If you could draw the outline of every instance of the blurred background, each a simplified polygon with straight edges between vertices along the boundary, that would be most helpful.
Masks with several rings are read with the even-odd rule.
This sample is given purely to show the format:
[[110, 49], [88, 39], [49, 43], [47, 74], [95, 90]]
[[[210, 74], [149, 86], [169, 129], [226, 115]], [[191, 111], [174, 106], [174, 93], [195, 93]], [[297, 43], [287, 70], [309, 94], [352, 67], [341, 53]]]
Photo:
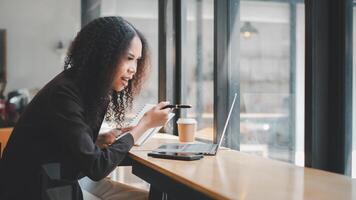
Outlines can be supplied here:
[[[218, 0], [179, 0], [181, 8], [179, 15], [175, 7], [175, 0], [34, 0], [0, 0], [0, 127], [13, 127], [20, 115], [36, 93], [49, 81], [62, 71], [67, 50], [79, 30], [90, 21], [100, 16], [122, 16], [140, 30], [148, 40], [152, 57], [152, 66], [149, 77], [140, 95], [135, 99], [133, 107], [128, 116], [128, 120], [147, 103], [156, 103], [162, 99], [161, 88], [166, 88], [167, 100], [171, 100], [170, 96], [180, 91], [179, 102], [193, 105], [192, 109], [182, 112], [181, 116], [194, 117], [198, 122], [197, 140], [212, 143], [220, 133], [216, 127], [214, 120], [225, 121], [224, 108], [216, 105], [227, 97], [215, 95], [219, 90], [237, 91], [239, 106], [231, 123], [233, 127], [223, 145], [251, 154], [304, 166], [305, 156], [304, 146], [305, 142], [305, 40], [305, 5], [303, 0], [235, 0], [238, 9], [232, 13], [227, 20], [231, 23], [228, 29], [231, 33], [231, 39], [228, 44], [229, 51], [219, 54], [221, 41], [216, 40], [223, 31], [217, 28], [223, 21], [214, 18]], [[174, 134], [174, 120], [163, 130], [170, 134]], [[160, 80], [162, 67], [168, 67], [164, 82]], [[222, 77], [228, 87], [219, 88], [218, 77]], [[113, 173], [115, 178], [122, 180], [128, 173]], [[180, 73], [172, 72], [178, 59], [180, 63]], [[159, 3], [165, 3], [163, 24]], [[215, 58], [221, 59], [229, 65], [228, 71]], [[181, 51], [178, 58], [176, 41], [178, 35]], [[180, 18], [180, 30], [176, 30], [177, 16]], [[356, 149], [356, 137], [354, 137], [352, 149]], [[173, 86], [177, 77], [179, 78], [178, 86]], [[356, 28], [356, 20], [353, 20], [353, 28]], [[164, 41], [160, 36], [165, 35]]]
[[[303, 166], [303, 121], [304, 35], [304, 5], [301, 1], [293, 8], [295, 13], [291, 16], [291, 6], [289, 1], [246, 1], [240, 1], [240, 27], [238, 31], [240, 46], [239, 59], [240, 97], [240, 150], [288, 162], [300, 161]], [[0, 76], [0, 86], [1, 98], [0, 103], [1, 127], [13, 126], [26, 105], [36, 93], [40, 89], [57, 74], [62, 71], [67, 49], [82, 26], [99, 16], [122, 16], [142, 31], [149, 41], [152, 57], [152, 66], [149, 78], [139, 97], [135, 99], [132, 113], [136, 113], [145, 103], [158, 103], [158, 51], [159, 39], [158, 0], [65, 0], [61, 1], [47, 0], [0, 0], [0, 26], [2, 38], [3, 55]], [[198, 119], [198, 137], [206, 141], [213, 141], [214, 78], [214, 0], [186, 0], [183, 7], [182, 50], [182, 102], [194, 105], [192, 109], [182, 114]], [[297, 114], [294, 110], [301, 110]], [[294, 96], [296, 92], [301, 95]]]

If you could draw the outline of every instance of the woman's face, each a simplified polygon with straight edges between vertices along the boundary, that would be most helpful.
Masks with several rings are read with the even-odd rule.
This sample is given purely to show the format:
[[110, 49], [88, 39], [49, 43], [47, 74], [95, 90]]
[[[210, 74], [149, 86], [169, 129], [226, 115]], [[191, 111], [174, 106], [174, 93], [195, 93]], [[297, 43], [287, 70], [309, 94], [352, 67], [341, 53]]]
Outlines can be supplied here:
[[140, 38], [137, 36], [135, 36], [130, 43], [128, 50], [126, 54], [118, 63], [117, 68], [118, 69], [114, 78], [114, 80], [112, 88], [117, 92], [121, 91], [126, 87], [128, 86], [129, 80], [131, 80], [136, 72], [137, 68], [137, 63], [140, 58], [141, 58], [142, 50], [142, 44]]

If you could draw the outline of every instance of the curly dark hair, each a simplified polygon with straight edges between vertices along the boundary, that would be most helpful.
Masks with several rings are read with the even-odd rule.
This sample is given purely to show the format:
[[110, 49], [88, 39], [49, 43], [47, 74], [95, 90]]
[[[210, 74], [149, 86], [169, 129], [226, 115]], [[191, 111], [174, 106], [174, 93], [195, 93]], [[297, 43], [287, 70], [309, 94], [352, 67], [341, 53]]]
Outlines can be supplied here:
[[[125, 119], [125, 113], [132, 105], [133, 98], [140, 91], [143, 81], [146, 76], [150, 62], [148, 46], [146, 39], [132, 24], [120, 17], [103, 17], [94, 20], [81, 29], [72, 43], [66, 58], [64, 70], [72, 69], [75, 73], [75, 77], [83, 92], [88, 120], [94, 123], [100, 123], [103, 110], [107, 111], [105, 119], [116, 122], [117, 126], [122, 126]], [[136, 73], [127, 86], [123, 91], [117, 92], [112, 89], [112, 85], [116, 72], [118, 71], [117, 66], [122, 59], [126, 58], [130, 43], [135, 36], [140, 38], [142, 45], [142, 57], [138, 60]]]

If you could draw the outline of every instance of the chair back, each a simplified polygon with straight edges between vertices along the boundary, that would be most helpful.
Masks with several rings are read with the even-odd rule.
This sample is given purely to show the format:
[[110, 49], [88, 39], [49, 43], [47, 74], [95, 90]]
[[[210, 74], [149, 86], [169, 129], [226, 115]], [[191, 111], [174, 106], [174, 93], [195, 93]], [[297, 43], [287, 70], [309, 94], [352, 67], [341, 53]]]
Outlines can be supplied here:
[[41, 191], [42, 199], [47, 200], [76, 200], [79, 196], [82, 200], [82, 196], [80, 188], [78, 182], [61, 179], [60, 170], [60, 164], [58, 163], [50, 163], [42, 165], [41, 172]]
[[1, 159], [2, 155], [4, 148], [5, 148], [8, 141], [12, 132], [13, 128], [12, 127], [10, 128], [0, 128], [0, 157]]

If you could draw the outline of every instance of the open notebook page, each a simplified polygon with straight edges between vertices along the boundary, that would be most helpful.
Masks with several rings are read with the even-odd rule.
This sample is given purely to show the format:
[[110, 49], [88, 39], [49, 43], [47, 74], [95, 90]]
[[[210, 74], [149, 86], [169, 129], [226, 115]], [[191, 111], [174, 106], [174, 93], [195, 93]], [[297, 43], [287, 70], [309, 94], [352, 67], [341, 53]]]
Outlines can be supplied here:
[[[143, 108], [136, 114], [134, 118], [130, 121], [129, 126], [136, 126], [140, 120], [144, 115], [144, 114], [155, 106], [155, 104], [145, 104]], [[159, 131], [162, 127], [162, 126], [158, 127], [157, 127], [149, 129], [144, 133], [142, 135], [135, 143], [136, 146], [139, 146], [146, 142], [150, 137]], [[169, 113], [169, 117], [168, 121], [173, 118], [174, 114], [175, 113]]]

